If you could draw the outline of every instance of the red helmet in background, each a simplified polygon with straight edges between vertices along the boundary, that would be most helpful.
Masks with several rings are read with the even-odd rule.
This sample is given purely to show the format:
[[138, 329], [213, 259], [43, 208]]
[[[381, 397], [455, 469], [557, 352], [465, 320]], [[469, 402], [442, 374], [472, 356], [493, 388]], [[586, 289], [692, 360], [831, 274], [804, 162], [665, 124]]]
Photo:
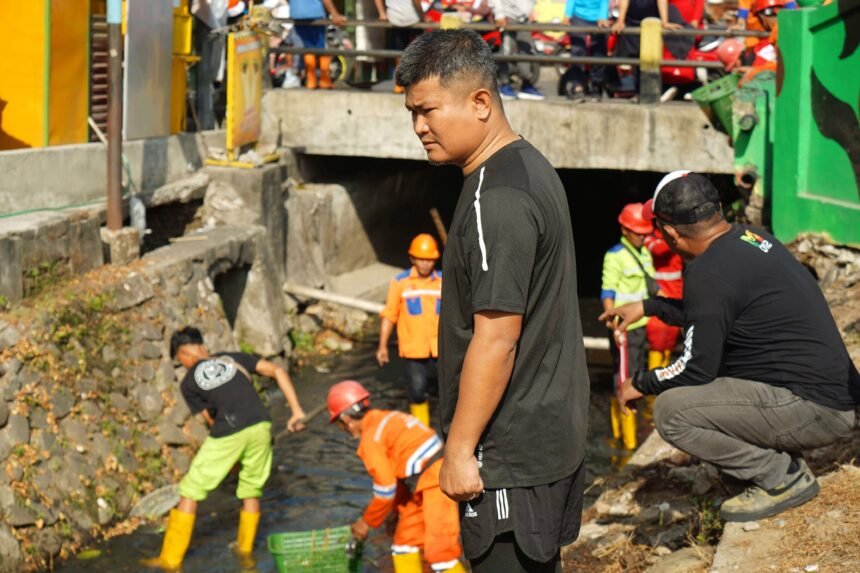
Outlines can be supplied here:
[[653, 230], [653, 224], [648, 220], [646, 220], [643, 214], [643, 203], [632, 203], [625, 206], [622, 210], [618, 218], [618, 222], [623, 226], [631, 230], [636, 233], [644, 235], [650, 234]]
[[333, 385], [330, 389], [327, 396], [327, 406], [330, 417], [330, 423], [335, 422], [339, 417], [353, 406], [360, 403], [365, 402], [365, 405], [369, 404], [370, 393], [359, 382], [352, 380], [346, 380]]
[[751, 9], [752, 13], [756, 14], [767, 9], [772, 8], [782, 9], [785, 5], [785, 0], [754, 0]]
[[738, 63], [745, 49], [745, 41], [739, 38], [728, 38], [719, 45], [716, 50], [716, 54], [719, 60], [724, 64], [726, 71], [731, 71]]

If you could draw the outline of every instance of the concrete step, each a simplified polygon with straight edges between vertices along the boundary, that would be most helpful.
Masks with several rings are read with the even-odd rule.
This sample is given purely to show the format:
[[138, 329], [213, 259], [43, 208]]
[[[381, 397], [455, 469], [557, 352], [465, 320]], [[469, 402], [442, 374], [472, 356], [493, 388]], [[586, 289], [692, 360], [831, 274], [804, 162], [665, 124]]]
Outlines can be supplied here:
[[378, 262], [331, 278], [333, 289], [336, 293], [372, 301], [384, 303], [390, 280], [405, 269]]

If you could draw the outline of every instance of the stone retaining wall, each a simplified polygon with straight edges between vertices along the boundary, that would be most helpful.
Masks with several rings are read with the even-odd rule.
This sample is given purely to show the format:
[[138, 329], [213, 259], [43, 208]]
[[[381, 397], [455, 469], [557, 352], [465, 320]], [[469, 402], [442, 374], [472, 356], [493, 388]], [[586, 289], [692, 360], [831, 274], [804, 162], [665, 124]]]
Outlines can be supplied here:
[[[88, 541], [96, 530], [105, 531], [122, 520], [140, 496], [179, 479], [187, 469], [195, 447], [208, 435], [204, 424], [190, 413], [179, 393], [178, 382], [185, 373], [169, 357], [169, 337], [174, 330], [189, 323], [200, 327], [212, 351], [251, 349], [268, 356], [284, 351], [283, 299], [275, 277], [265, 229], [256, 225], [242, 228], [222, 227], [190, 236], [156, 251], [130, 267], [102, 267], [79, 279], [59, 283], [28, 305], [0, 316], [0, 515], [0, 572], [42, 569], [56, 556], [69, 554]], [[238, 309], [233, 329], [224, 313], [224, 301], [214, 288], [219, 274], [235, 271], [248, 275], [235, 303]]]

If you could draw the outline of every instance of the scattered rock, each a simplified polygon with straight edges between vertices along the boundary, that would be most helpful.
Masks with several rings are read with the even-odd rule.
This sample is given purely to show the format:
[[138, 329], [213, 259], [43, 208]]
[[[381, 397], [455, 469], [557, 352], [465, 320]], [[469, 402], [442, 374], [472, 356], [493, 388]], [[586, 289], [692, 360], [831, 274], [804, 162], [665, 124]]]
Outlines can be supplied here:
[[82, 423], [72, 418], [66, 418], [60, 422], [60, 429], [66, 437], [72, 444], [84, 446], [88, 443], [86, 426]]
[[95, 456], [101, 461], [104, 462], [111, 455], [112, 449], [112, 445], [109, 439], [97, 432], [93, 437], [91, 442], [90, 449]]
[[0, 398], [7, 402], [13, 401], [21, 387], [21, 381], [17, 373], [5, 376], [3, 379], [0, 379]]
[[123, 395], [117, 392], [112, 392], [109, 396], [109, 402], [110, 406], [120, 413], [125, 413], [128, 409], [130, 404], [128, 399]]
[[672, 554], [672, 550], [665, 546], [660, 545], [662, 546], [659, 546], [654, 549], [654, 553], [658, 556], [664, 556]]
[[161, 327], [149, 322], [142, 322], [137, 327], [136, 332], [143, 340], [152, 341], [161, 341], [163, 337], [163, 332]]
[[23, 444], [29, 444], [30, 438], [30, 428], [28, 419], [23, 416], [15, 414], [10, 414], [6, 426], [2, 431], [5, 435], [9, 443], [13, 448], [18, 445]]
[[143, 358], [148, 359], [160, 359], [162, 356], [162, 352], [161, 345], [148, 341], [144, 342], [140, 345], [140, 353]]
[[177, 393], [177, 396], [175, 404], [169, 411], [166, 418], [173, 424], [177, 426], [182, 426], [190, 415], [190, 410], [181, 394]]
[[202, 443], [208, 436], [209, 432], [205, 425], [195, 418], [191, 418], [186, 424], [185, 428], [186, 432], [196, 444]]
[[110, 304], [111, 310], [118, 311], [126, 310], [133, 307], [137, 306], [150, 299], [154, 296], [154, 291], [150, 282], [140, 275], [132, 274], [120, 285], [113, 289], [113, 295], [110, 299]]
[[59, 420], [67, 416], [74, 404], [75, 400], [74, 396], [67, 390], [60, 388], [56, 390], [50, 399], [51, 403], [51, 409], [55, 417]]
[[140, 375], [143, 381], [148, 382], [153, 381], [156, 377], [156, 370], [151, 363], [148, 362], [141, 365], [140, 371]]
[[58, 534], [49, 529], [43, 529], [36, 532], [32, 538], [34, 546], [39, 553], [45, 558], [49, 559], [58, 555], [62, 546], [62, 541]]
[[315, 334], [321, 330], [322, 326], [322, 321], [318, 316], [307, 314], [301, 314], [296, 319], [296, 328], [301, 332], [309, 334]]
[[138, 437], [137, 443], [137, 447], [141, 452], [148, 453], [155, 453], [160, 452], [161, 448], [160, 444], [156, 439], [149, 435], [142, 435]]
[[158, 440], [163, 444], [173, 446], [185, 445], [189, 444], [189, 439], [179, 428], [168, 421], [163, 421], [158, 427]]
[[756, 531], [762, 528], [759, 523], [755, 521], [750, 522], [743, 522], [742, 527], [743, 531], [748, 532]]
[[0, 352], [1, 352], [16, 345], [20, 341], [21, 335], [17, 328], [5, 322], [0, 321]]
[[88, 400], [83, 402], [80, 407], [80, 413], [87, 418], [88, 422], [93, 423], [98, 423], [102, 417], [102, 413], [101, 409], [97, 403]]
[[0, 514], [3, 514], [16, 503], [13, 489], [7, 485], [0, 485]]
[[160, 414], [163, 408], [163, 398], [156, 388], [146, 385], [138, 385], [133, 392], [135, 398], [139, 405], [137, 412], [138, 417], [144, 421], [150, 421]]
[[632, 516], [636, 515], [640, 512], [640, 508], [635, 499], [635, 494], [644, 482], [641, 478], [625, 484], [621, 488], [608, 490], [602, 493], [594, 505], [595, 509], [599, 514], [613, 516]]
[[626, 467], [630, 469], [640, 468], [655, 465], [662, 461], [670, 459], [681, 459], [688, 456], [663, 440], [655, 430], [648, 437], [635, 452], [627, 463]]
[[18, 540], [14, 537], [11, 527], [4, 523], [0, 523], [0, 573], [18, 573], [23, 558]]
[[6, 511], [6, 522], [13, 527], [25, 527], [35, 525], [38, 518], [36, 514], [16, 500]]
[[171, 466], [179, 473], [184, 474], [187, 472], [190, 466], [191, 460], [186, 453], [179, 449], [171, 448], [168, 453], [168, 459]]
[[107, 345], [102, 348], [102, 359], [104, 363], [109, 365], [118, 359], [119, 357], [114, 347], [109, 345]]
[[36, 406], [30, 411], [29, 418], [30, 428], [34, 430], [40, 430], [48, 427], [48, 423], [47, 412], [40, 407]]
[[0, 401], [0, 428], [4, 428], [7, 423], [10, 413], [9, 408], [5, 401]]
[[707, 546], [697, 546], [695, 547], [687, 547], [662, 558], [656, 563], [647, 569], [645, 573], [697, 573], [703, 570], [703, 567], [707, 567], [712, 559], [713, 549]]
[[48, 428], [33, 431], [31, 438], [31, 445], [41, 451], [50, 451], [56, 442], [57, 435]]
[[97, 508], [97, 517], [99, 524], [103, 526], [106, 525], [112, 521], [114, 515], [114, 511], [110, 506], [103, 498], [99, 497], [96, 502]]

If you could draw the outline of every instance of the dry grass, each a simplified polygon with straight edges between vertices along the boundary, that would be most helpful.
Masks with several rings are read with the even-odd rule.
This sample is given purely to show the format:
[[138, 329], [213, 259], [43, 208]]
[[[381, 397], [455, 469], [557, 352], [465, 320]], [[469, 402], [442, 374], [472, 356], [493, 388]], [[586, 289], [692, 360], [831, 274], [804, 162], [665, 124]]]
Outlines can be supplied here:
[[781, 561], [778, 570], [789, 571], [796, 568], [800, 570], [809, 565], [817, 565], [820, 573], [840, 573], [848, 571], [860, 571], [860, 467], [845, 466], [823, 480], [821, 495], [804, 505], [780, 516], [785, 521], [783, 537], [780, 548]]

